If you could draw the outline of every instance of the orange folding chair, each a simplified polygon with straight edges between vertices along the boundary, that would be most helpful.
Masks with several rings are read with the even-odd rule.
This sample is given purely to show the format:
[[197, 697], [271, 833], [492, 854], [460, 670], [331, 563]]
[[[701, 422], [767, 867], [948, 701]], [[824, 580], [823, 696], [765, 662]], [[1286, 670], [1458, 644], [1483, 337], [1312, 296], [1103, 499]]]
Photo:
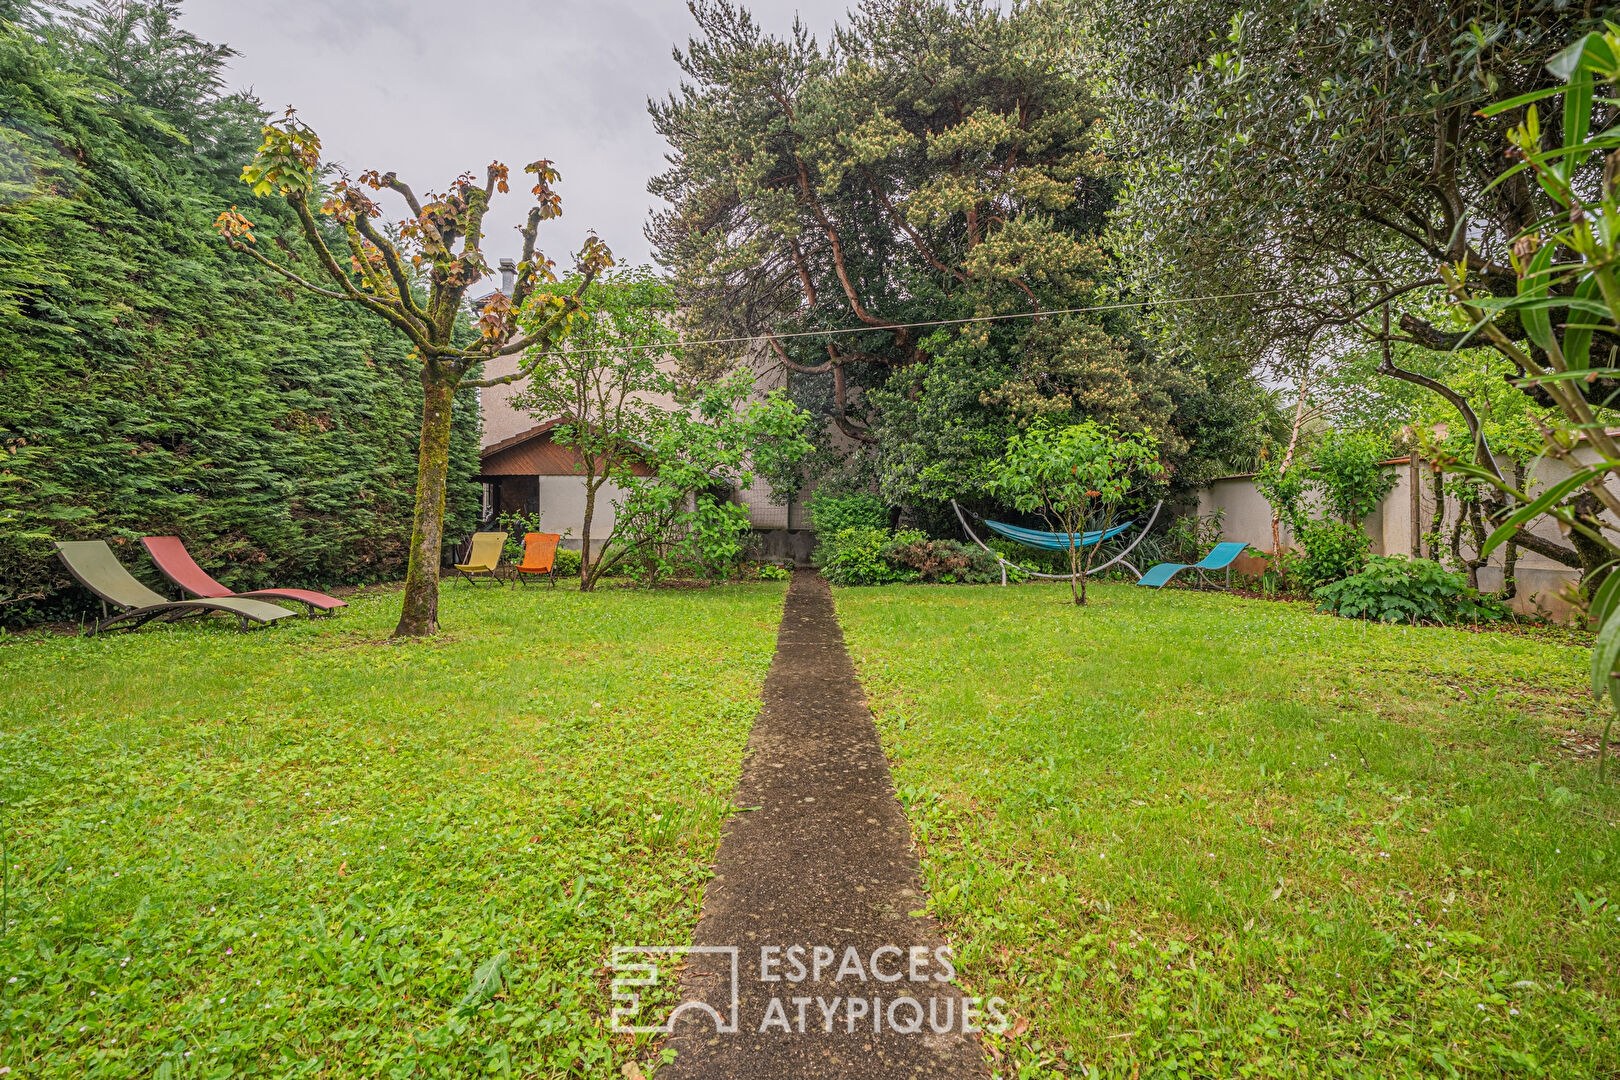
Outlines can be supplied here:
[[551, 585], [555, 588], [555, 555], [561, 534], [530, 532], [525, 534], [522, 563], [512, 565], [520, 583], [526, 584], [526, 576], [545, 574], [550, 578]]

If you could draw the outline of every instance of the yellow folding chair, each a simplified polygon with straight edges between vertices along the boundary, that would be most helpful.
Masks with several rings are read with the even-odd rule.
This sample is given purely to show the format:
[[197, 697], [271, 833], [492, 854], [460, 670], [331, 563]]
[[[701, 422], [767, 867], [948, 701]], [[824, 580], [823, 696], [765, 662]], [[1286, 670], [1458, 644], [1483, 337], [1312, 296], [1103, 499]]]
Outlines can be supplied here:
[[479, 576], [486, 575], [495, 582], [504, 584], [496, 574], [508, 532], [479, 532], [472, 535], [470, 552], [465, 563], [454, 564], [454, 568], [469, 584], [475, 584]]

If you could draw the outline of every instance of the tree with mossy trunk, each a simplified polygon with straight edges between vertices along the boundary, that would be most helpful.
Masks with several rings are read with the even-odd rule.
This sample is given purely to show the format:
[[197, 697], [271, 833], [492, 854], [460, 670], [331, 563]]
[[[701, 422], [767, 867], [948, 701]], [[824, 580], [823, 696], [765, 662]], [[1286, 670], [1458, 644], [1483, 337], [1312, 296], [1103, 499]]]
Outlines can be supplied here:
[[[383, 318], [413, 344], [424, 394], [415, 507], [404, 602], [395, 637], [427, 636], [437, 632], [439, 579], [453, 399], [457, 390], [515, 382], [524, 378], [584, 321], [582, 299], [591, 282], [614, 262], [605, 244], [592, 234], [577, 257], [577, 272], [571, 290], [554, 289], [553, 264], [535, 249], [539, 223], [561, 214], [561, 201], [553, 187], [560, 177], [550, 161], [540, 159], [524, 168], [534, 179], [534, 203], [520, 232], [523, 247], [511, 296], [496, 292], [477, 313], [476, 335], [457, 334], [457, 322], [468, 290], [489, 272], [482, 251], [484, 218], [493, 195], [509, 191], [508, 167], [492, 162], [481, 184], [470, 172], [459, 176], [446, 193], [420, 197], [392, 172], [367, 171], [355, 179], [338, 169], [335, 182], [323, 184], [319, 137], [291, 111], [263, 127], [263, 141], [241, 177], [259, 196], [281, 195], [294, 212], [327, 284], [318, 284], [255, 247], [251, 223], [234, 208], [219, 215], [215, 225], [229, 246], [270, 268], [297, 287], [328, 298], [350, 302]], [[411, 215], [383, 231], [375, 222], [383, 212], [366, 192], [388, 189], [403, 199]], [[525, 357], [517, 371], [503, 377], [481, 378], [484, 362], [516, 353]], [[516, 317], [521, 310], [527, 314], [521, 331]]]

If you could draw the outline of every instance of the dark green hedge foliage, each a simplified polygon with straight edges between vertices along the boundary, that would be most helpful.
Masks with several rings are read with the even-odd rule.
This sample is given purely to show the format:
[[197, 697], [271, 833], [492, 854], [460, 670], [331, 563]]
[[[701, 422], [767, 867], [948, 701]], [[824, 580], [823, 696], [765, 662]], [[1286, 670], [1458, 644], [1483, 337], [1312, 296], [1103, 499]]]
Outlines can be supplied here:
[[[257, 224], [258, 244], [297, 251], [290, 213], [278, 202], [256, 200], [236, 179], [257, 135], [256, 103], [212, 109], [207, 147], [177, 137], [172, 126], [21, 30], [0, 26], [0, 624], [13, 625], [87, 609], [89, 599], [56, 564], [48, 539], [122, 538], [124, 562], [156, 584], [133, 538], [150, 533], [178, 533], [219, 580], [239, 589], [275, 584], [314, 586], [384, 579], [401, 574], [408, 550], [421, 393], [404, 341], [380, 322], [344, 304], [303, 295], [224, 248], [210, 228], [216, 214], [235, 203]], [[466, 531], [477, 511], [477, 401], [469, 394], [459, 410], [452, 453], [448, 535]]]
[[890, 522], [889, 510], [875, 495], [864, 493], [837, 495], [817, 493], [811, 497], [807, 504], [812, 527], [820, 536], [831, 537], [848, 528], [870, 528], [887, 530]]

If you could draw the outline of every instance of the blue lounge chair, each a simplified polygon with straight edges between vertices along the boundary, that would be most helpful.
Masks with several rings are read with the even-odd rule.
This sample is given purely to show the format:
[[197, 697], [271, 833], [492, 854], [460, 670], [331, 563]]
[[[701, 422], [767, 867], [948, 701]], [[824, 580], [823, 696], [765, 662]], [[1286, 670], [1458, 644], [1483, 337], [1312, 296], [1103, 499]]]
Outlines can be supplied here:
[[1197, 570], [1201, 579], [1208, 583], [1205, 571], [1226, 570], [1226, 587], [1230, 587], [1231, 563], [1249, 547], [1245, 542], [1226, 542], [1217, 545], [1206, 557], [1195, 564], [1163, 563], [1150, 568], [1138, 581], [1138, 585], [1160, 588], [1167, 584], [1182, 570], [1191, 569]]

